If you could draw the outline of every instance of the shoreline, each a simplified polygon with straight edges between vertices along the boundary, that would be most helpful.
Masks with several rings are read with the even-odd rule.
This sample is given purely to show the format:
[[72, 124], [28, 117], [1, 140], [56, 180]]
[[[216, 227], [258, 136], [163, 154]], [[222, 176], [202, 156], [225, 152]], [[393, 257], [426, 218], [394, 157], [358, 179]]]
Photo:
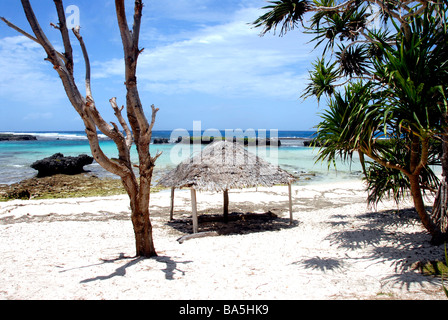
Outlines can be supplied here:
[[[126, 194], [126, 193], [118, 176], [100, 176], [90, 171], [86, 171], [82, 173], [73, 175], [58, 174], [45, 177], [38, 177], [37, 174], [33, 177], [25, 179], [15, 183], [7, 184], [0, 184], [0, 202], [15, 200], [50, 199], [72, 198], [85, 197], [96, 197]], [[316, 173], [298, 172], [293, 173], [297, 179], [294, 184], [307, 185], [334, 183], [333, 181], [315, 179]], [[169, 170], [165, 170], [154, 175], [151, 190], [151, 192], [159, 192], [168, 188], [157, 186], [157, 179], [161, 177], [163, 173], [169, 172]], [[354, 174], [352, 179], [347, 180], [359, 181]], [[343, 178], [340, 182], [347, 181]]]
[[[229, 193], [231, 212], [273, 213], [279, 217], [278, 221], [233, 221], [236, 232], [214, 237], [192, 239], [180, 244], [176, 239], [190, 232], [191, 204], [189, 190], [176, 191], [175, 206], [175, 222], [169, 222], [170, 192], [151, 193], [151, 219], [154, 229], [154, 240], [159, 256], [152, 259], [134, 258], [134, 240], [127, 195], [100, 197], [0, 202], [0, 253], [3, 258], [0, 267], [4, 276], [0, 280], [0, 299], [100, 299], [117, 300], [128, 299], [185, 300], [206, 299], [314, 299], [343, 300], [390, 299], [404, 300], [427, 299], [446, 299], [438, 278], [425, 276], [412, 268], [417, 261], [443, 258], [443, 248], [429, 245], [430, 236], [424, 231], [415, 212], [404, 204], [398, 212], [395, 204], [391, 201], [380, 203], [376, 209], [368, 208], [365, 201], [366, 196], [362, 182], [343, 182], [293, 186], [294, 226], [282, 225], [282, 219], [289, 217], [287, 187], [279, 186], [268, 188], [233, 190]], [[198, 214], [219, 215], [222, 211], [222, 194], [198, 192]], [[209, 228], [220, 228], [219, 223], [211, 226], [204, 222], [199, 225], [199, 231]]]
[[120, 179], [108, 178], [100, 178], [88, 172], [75, 175], [67, 175], [59, 174], [47, 177], [35, 177], [23, 180], [17, 183], [6, 185], [0, 185], [0, 202], [4, 201], [19, 200], [46, 199], [76, 198], [81, 197], [92, 197], [126, 194]]

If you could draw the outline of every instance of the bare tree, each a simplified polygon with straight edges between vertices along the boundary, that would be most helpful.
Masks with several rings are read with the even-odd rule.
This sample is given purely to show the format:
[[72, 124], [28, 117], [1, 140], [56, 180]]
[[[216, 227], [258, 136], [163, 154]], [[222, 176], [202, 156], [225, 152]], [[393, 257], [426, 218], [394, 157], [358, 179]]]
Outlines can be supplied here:
[[[138, 92], [136, 74], [138, 57], [143, 50], [139, 50], [139, 39], [143, 5], [142, 0], [135, 0], [133, 27], [129, 28], [126, 16], [124, 0], [115, 0], [116, 12], [124, 50], [125, 70], [125, 85], [127, 90], [126, 103], [128, 124], [122, 114], [124, 107], [119, 108], [115, 98], [109, 100], [122, 131], [115, 122], [108, 123], [104, 120], [96, 107], [90, 82], [90, 63], [86, 47], [78, 26], [72, 30], [81, 47], [85, 62], [86, 71], [85, 78], [85, 96], [82, 95], [75, 83], [73, 53], [62, 0], [54, 0], [59, 20], [58, 25], [51, 25], [60, 31], [63, 41], [65, 53], [60, 53], [55, 49], [42, 30], [30, 4], [29, 0], [20, 0], [30, 26], [35, 36], [31, 35], [9, 22], [5, 18], [1, 18], [7, 25], [41, 45], [47, 54], [46, 60], [50, 62], [60, 77], [69, 100], [84, 122], [85, 128], [93, 157], [103, 168], [112, 173], [119, 176], [129, 197], [136, 244], [136, 256], [152, 257], [157, 255], [153, 241], [152, 230], [149, 208], [151, 180], [155, 163], [160, 154], [151, 157], [150, 150], [150, 144], [153, 128], [158, 110], [152, 105], [152, 114], [151, 121], [147, 120]], [[99, 143], [98, 130], [114, 141], [118, 150], [118, 159], [111, 159], [103, 151]], [[139, 158], [138, 175], [134, 172], [130, 154], [131, 147], [135, 143]]]

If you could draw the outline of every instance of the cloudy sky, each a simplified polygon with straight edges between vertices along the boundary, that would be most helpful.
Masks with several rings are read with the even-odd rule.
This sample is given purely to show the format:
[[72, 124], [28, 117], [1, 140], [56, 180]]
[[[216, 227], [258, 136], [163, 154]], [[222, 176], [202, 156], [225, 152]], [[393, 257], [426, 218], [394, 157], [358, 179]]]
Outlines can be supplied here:
[[[309, 42], [310, 38], [298, 30], [281, 37], [272, 33], [260, 38], [260, 29], [255, 29], [249, 24], [265, 12], [260, 8], [267, 4], [265, 0], [181, 0], [150, 1], [146, 0], [144, 10], [140, 46], [145, 49], [139, 60], [138, 72], [139, 88], [142, 101], [149, 113], [151, 103], [160, 108], [155, 129], [168, 130], [179, 128], [192, 129], [193, 121], [202, 121], [202, 129], [247, 129], [312, 130], [319, 120], [318, 115], [322, 110], [313, 99], [303, 101], [300, 97], [308, 79], [308, 71], [317, 54]], [[44, 61], [45, 55], [42, 48], [0, 22], [0, 131], [22, 131], [83, 130], [83, 125], [77, 114], [68, 102], [57, 74], [48, 62]], [[81, 31], [89, 52], [92, 68], [92, 82], [94, 99], [105, 119], [115, 121], [108, 100], [116, 96], [120, 105], [125, 103], [123, 51], [116, 20], [113, 0], [64, 0], [64, 6], [74, 5], [79, 8]], [[50, 27], [50, 22], [57, 23], [57, 16], [52, 0], [31, 0], [33, 7], [43, 29], [56, 48], [62, 50], [62, 42], [58, 31]], [[0, 15], [31, 33], [19, 0], [2, 0], [0, 4]], [[72, 38], [75, 54], [75, 72], [79, 88], [84, 88], [83, 78], [85, 70], [79, 45]], [[133, 1], [128, 1], [128, 14], [132, 13]], [[73, 17], [69, 11], [67, 17]]]

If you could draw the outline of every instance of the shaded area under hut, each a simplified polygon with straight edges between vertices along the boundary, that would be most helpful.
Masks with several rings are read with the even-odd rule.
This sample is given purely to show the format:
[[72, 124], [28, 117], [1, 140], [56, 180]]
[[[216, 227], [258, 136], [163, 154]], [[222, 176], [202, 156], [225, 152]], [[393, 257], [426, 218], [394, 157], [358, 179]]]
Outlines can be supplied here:
[[244, 148], [241, 144], [225, 141], [218, 141], [207, 146], [201, 153], [182, 162], [173, 170], [168, 173], [159, 180], [158, 185], [171, 188], [171, 202], [170, 219], [173, 220], [174, 208], [174, 192], [176, 188], [190, 188], [191, 192], [193, 220], [193, 233], [198, 233], [198, 219], [197, 210], [196, 191], [223, 192], [223, 209], [224, 221], [228, 220], [228, 214], [229, 200], [228, 191], [231, 189], [240, 189], [254, 187], [271, 187], [274, 185], [288, 185], [289, 189], [289, 200], [290, 222], [293, 222], [292, 202], [291, 185], [295, 179], [291, 174], [251, 153]]

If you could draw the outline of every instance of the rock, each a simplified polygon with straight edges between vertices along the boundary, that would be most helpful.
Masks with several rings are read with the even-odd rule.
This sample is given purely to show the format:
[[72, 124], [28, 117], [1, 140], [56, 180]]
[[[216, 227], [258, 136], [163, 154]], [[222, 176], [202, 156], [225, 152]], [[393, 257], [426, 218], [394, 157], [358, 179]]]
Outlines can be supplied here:
[[23, 135], [5, 134], [0, 134], [0, 141], [34, 141], [38, 139], [34, 136], [30, 135]]
[[153, 142], [155, 144], [167, 144], [169, 143], [169, 139], [165, 138], [155, 138]]
[[315, 139], [311, 139], [303, 142], [304, 146], [307, 147], [327, 147], [328, 145], [328, 143], [322, 143], [318, 141]]
[[49, 176], [57, 174], [73, 175], [85, 172], [83, 167], [86, 165], [92, 164], [94, 159], [89, 156], [84, 154], [77, 157], [64, 157], [64, 154], [58, 153], [50, 157], [34, 162], [30, 167], [38, 171], [38, 177], [42, 177]]

